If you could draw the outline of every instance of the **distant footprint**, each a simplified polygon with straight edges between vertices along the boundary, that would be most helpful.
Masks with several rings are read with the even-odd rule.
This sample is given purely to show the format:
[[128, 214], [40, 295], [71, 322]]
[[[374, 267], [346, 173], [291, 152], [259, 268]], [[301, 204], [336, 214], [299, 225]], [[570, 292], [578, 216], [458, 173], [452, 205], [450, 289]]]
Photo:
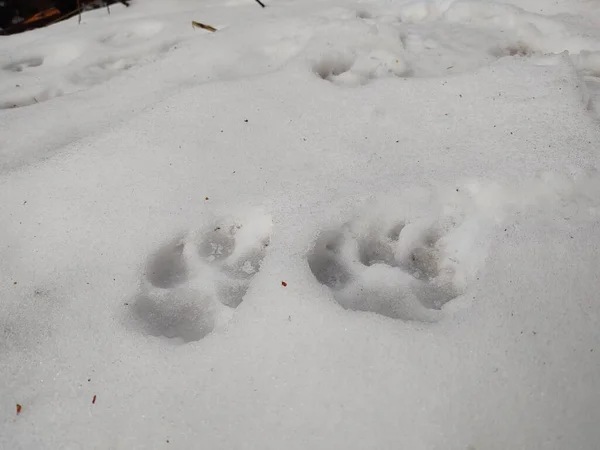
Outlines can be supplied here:
[[120, 75], [124, 72], [135, 67], [143, 65], [155, 58], [157, 58], [170, 51], [175, 45], [177, 41], [172, 40], [155, 44], [148, 44], [139, 47], [139, 51], [126, 50], [125, 52], [113, 52], [113, 54], [95, 62], [70, 74], [68, 78], [70, 82], [79, 89], [92, 87], [105, 82]]
[[325, 57], [318, 61], [313, 67], [313, 71], [321, 78], [341, 86], [352, 87], [364, 85], [372, 81], [380, 78], [399, 77], [407, 77], [411, 75], [411, 70], [402, 56], [383, 49], [376, 49], [367, 53], [362, 53], [353, 57], [336, 54]]
[[441, 319], [441, 307], [461, 293], [443, 267], [442, 258], [444, 229], [435, 225], [393, 223], [385, 227], [366, 222], [354, 221], [333, 230], [321, 233], [308, 257], [308, 263], [317, 280], [332, 289], [335, 300], [345, 309], [374, 312], [392, 318], [430, 322]]
[[19, 60], [8, 64], [2, 67], [3, 70], [13, 72], [22, 72], [30, 68], [35, 68], [41, 66], [44, 62], [44, 58], [38, 57], [28, 58]]
[[368, 11], [363, 9], [356, 11], [356, 17], [360, 19], [369, 20], [367, 19], [372, 19], [373, 15]]
[[259, 215], [239, 219], [229, 218], [220, 220], [205, 230], [190, 233], [177, 237], [157, 250], [148, 260], [140, 291], [133, 302], [132, 311], [134, 322], [144, 332], [151, 335], [177, 338], [186, 342], [199, 340], [230, 319], [233, 309], [240, 305], [253, 277], [258, 273], [269, 243], [272, 223], [268, 216]]
[[535, 54], [536, 52], [533, 47], [522, 41], [518, 41], [504, 46], [499, 46], [491, 49], [490, 52], [491, 55], [497, 58], [509, 57], [529, 57]]
[[161, 32], [164, 28], [164, 23], [157, 21], [141, 21], [132, 24], [127, 28], [118, 28], [113, 32], [103, 36], [98, 40], [102, 44], [122, 48], [122, 47], [138, 43], [151, 38]]
[[[361, 86], [383, 78], [399, 78], [444, 77], [456, 74], [470, 72], [494, 63], [498, 59], [508, 57], [529, 57], [541, 52], [536, 45], [537, 39], [531, 31], [535, 26], [521, 30], [515, 17], [522, 17], [514, 7], [500, 8], [483, 4], [471, 11], [459, 2], [443, 7], [434, 6], [430, 2], [418, 0], [400, 7], [400, 11], [395, 7], [381, 9], [375, 14], [365, 10], [353, 10], [346, 8], [332, 10], [331, 17], [337, 18], [323, 32], [314, 36], [309, 52], [313, 72], [321, 78], [338, 86], [351, 87]], [[506, 18], [505, 23], [516, 22], [506, 30], [489, 20], [497, 14]], [[556, 31], [558, 25], [548, 22], [547, 26]], [[530, 20], [536, 21], [536, 17], [531, 16]]]
[[[35, 105], [52, 99], [84, 90], [106, 82], [121, 75], [127, 70], [144, 65], [163, 56], [174, 48], [179, 40], [174, 38], [161, 38], [160, 32], [164, 26], [159, 22], [143, 22], [125, 32], [116, 32], [99, 39], [99, 43], [107, 48], [100, 50], [94, 60], [86, 64], [78, 60], [86, 51], [86, 43], [73, 43], [57, 45], [47, 48], [45, 54], [8, 61], [4, 64], [0, 60], [0, 66], [7, 76], [12, 76], [16, 89], [12, 89], [0, 98], [0, 109], [11, 109]], [[46, 78], [40, 74], [35, 84], [30, 83], [31, 75], [37, 75], [45, 67], [58, 68], [70, 68], [61, 75], [62, 80], [59, 84], [55, 77]]]

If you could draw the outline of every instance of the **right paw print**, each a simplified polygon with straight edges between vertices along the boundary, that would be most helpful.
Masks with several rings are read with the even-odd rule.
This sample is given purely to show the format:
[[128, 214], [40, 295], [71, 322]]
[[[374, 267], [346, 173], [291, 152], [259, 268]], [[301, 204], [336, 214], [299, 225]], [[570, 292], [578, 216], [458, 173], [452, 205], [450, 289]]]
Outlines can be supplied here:
[[159, 249], [149, 258], [142, 281], [140, 293], [136, 296], [132, 310], [134, 321], [146, 334], [180, 339], [186, 342], [199, 340], [230, 319], [234, 309], [240, 305], [252, 279], [259, 271], [269, 243], [272, 223], [268, 216], [259, 215], [241, 219], [225, 218], [211, 225], [208, 229], [179, 236]]
[[398, 319], [434, 322], [440, 319], [442, 306], [460, 294], [458, 287], [453, 282], [443, 255], [443, 238], [448, 231], [438, 224], [425, 225], [417, 223], [396, 222], [386, 227], [363, 221], [352, 221], [336, 229], [325, 232], [320, 235], [308, 257], [308, 265], [319, 282], [331, 289], [335, 300], [345, 309], [372, 312]]

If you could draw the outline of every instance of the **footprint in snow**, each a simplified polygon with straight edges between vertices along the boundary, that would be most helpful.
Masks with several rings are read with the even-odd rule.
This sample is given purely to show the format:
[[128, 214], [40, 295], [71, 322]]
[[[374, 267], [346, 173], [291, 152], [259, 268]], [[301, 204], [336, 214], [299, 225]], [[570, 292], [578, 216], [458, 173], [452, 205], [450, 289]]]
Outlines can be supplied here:
[[262, 215], [242, 219], [224, 218], [204, 230], [180, 236], [159, 248], [148, 260], [139, 293], [133, 302], [132, 313], [135, 323], [147, 334], [181, 339], [186, 342], [199, 340], [229, 320], [234, 309], [240, 305], [253, 277], [258, 273], [269, 243], [271, 228], [271, 218]]
[[374, 49], [368, 52], [356, 55], [351, 53], [334, 53], [321, 58], [313, 66], [314, 73], [324, 80], [328, 81], [340, 86], [353, 87], [364, 85], [372, 81], [382, 78], [398, 77], [403, 78], [410, 76], [412, 72], [405, 59], [400, 54], [392, 52], [386, 49]]
[[[115, 31], [98, 39], [101, 46], [94, 61], [84, 64], [82, 60], [87, 48], [84, 43], [61, 43], [45, 48], [43, 52], [4, 61], [0, 57], [0, 67], [6, 76], [10, 76], [17, 88], [0, 97], [0, 109], [10, 109], [30, 106], [92, 87], [119, 76], [128, 70], [159, 58], [170, 51], [176, 46], [178, 39], [160, 36], [164, 25], [159, 22], [142, 22], [126, 30]], [[56, 83], [55, 77], [48, 78], [36, 77], [40, 83], [31, 83], [32, 76], [38, 74], [41, 69], [45, 69], [49, 63], [53, 69], [61, 70], [68, 83]]]
[[[426, 8], [421, 9], [414, 4], [405, 7], [379, 10], [374, 14], [367, 10], [335, 9], [331, 14], [332, 22], [328, 28], [314, 36], [308, 53], [312, 71], [317, 76], [338, 86], [357, 87], [382, 79], [400, 79], [444, 76], [473, 71], [506, 57], [513, 58], [530, 57], [538, 53], [536, 40], [529, 39], [526, 31], [505, 32], [501, 27], [490, 26], [486, 21], [468, 14], [444, 14], [432, 21], [428, 17], [436, 8], [425, 14]], [[490, 17], [499, 14], [508, 20], [515, 11], [497, 11], [491, 8]]]
[[44, 62], [44, 58], [38, 57], [29, 57], [31, 58], [26, 58], [15, 61], [7, 64], [2, 67], [3, 70], [11, 72], [21, 72], [26, 71], [30, 69], [40, 67]]
[[125, 27], [122, 25], [117, 26], [109, 33], [102, 36], [98, 39], [98, 42], [103, 45], [113, 46], [119, 48], [130, 46], [142, 42], [151, 38], [163, 31], [165, 24], [159, 21], [147, 20], [132, 23]]
[[308, 255], [308, 265], [319, 282], [330, 288], [336, 301], [345, 309], [372, 312], [398, 319], [432, 322], [440, 319], [442, 306], [460, 294], [459, 289], [452, 281], [452, 276], [443, 263], [443, 239], [446, 233], [442, 226], [404, 223], [399, 221], [385, 226], [357, 220], [321, 234]]

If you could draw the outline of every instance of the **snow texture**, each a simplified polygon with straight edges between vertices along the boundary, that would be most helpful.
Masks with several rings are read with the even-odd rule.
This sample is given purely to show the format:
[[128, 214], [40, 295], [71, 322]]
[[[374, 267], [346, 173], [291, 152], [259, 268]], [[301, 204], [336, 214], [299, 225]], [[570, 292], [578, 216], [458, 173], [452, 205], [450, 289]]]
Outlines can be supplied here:
[[[600, 185], [600, 6], [593, 0], [418, 0], [410, 1], [272, 0], [263, 8], [251, 0], [138, 0], [130, 5], [96, 10], [46, 28], [0, 39], [0, 399], [0, 449], [80, 448], [115, 449], [407, 449], [414, 450], [597, 449], [600, 441]], [[190, 26], [192, 19], [216, 27], [215, 33]]]

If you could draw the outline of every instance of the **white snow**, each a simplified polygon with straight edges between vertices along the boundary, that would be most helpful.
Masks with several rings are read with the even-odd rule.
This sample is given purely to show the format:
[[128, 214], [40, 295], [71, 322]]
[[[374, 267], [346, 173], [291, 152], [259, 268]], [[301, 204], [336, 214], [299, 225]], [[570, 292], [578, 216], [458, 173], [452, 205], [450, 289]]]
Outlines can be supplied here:
[[[255, 1], [137, 0], [130, 6], [96, 10], [46, 28], [0, 38], [0, 448], [192, 449], [597, 449], [600, 441], [600, 121], [600, 3], [590, 0], [542, 1], [441, 0], [344, 2], [340, 0], [270, 1], [264, 10]], [[193, 20], [218, 28], [213, 33], [190, 26]]]

